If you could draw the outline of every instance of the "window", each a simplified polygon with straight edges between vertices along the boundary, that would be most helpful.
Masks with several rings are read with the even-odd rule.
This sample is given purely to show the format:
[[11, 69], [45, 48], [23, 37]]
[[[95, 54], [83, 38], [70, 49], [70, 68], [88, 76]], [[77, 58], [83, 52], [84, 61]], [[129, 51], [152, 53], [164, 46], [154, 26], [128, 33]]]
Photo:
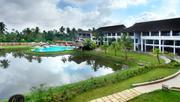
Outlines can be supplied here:
[[138, 39], [136, 39], [136, 43], [138, 43]]
[[151, 32], [151, 36], [159, 36], [159, 32]]
[[103, 39], [106, 41], [107, 41], [107, 38]]
[[87, 37], [90, 37], [90, 34], [87, 34]]
[[149, 32], [144, 32], [143, 31], [142, 36], [149, 36]]
[[117, 36], [121, 36], [121, 33], [117, 33]]
[[108, 33], [108, 36], [111, 36], [111, 33]]
[[174, 41], [172, 40], [164, 40], [164, 45], [174, 45]]
[[131, 32], [130, 31], [129, 36], [133, 36], [135, 35]]
[[161, 36], [170, 36], [170, 31], [162, 31], [161, 34]]
[[115, 36], [115, 33], [112, 33], [112, 36]]
[[180, 41], [176, 41], [176, 46], [180, 46]]
[[153, 44], [153, 40], [146, 40], [146, 44]]
[[154, 44], [159, 44], [159, 40], [154, 40]]
[[173, 36], [180, 36], [180, 31], [173, 31]]

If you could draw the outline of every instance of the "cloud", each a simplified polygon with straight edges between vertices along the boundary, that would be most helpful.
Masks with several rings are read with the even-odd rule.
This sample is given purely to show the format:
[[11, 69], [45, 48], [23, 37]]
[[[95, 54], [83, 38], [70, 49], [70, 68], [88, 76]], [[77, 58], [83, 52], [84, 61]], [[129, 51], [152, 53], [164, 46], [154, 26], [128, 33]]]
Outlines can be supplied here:
[[147, 2], [147, 0], [109, 0], [109, 7], [114, 8], [126, 8], [130, 5], [136, 5], [143, 4]]
[[128, 19], [125, 19], [123, 23], [127, 25], [128, 26], [130, 26], [135, 23], [140, 22], [148, 21], [157, 20], [166, 19], [175, 18], [180, 16], [179, 9], [180, 1], [178, 0], [170, 0], [168, 1], [162, 0], [161, 6], [157, 7], [159, 8], [154, 8], [154, 7], [153, 5], [153, 9], [149, 11], [145, 11], [141, 13], [138, 15], [130, 16], [126, 18]]
[[[132, 22], [150, 20], [166, 18], [171, 17], [177, 17], [179, 14], [179, 4], [180, 4], [178, 0], [173, 0], [169, 1], [165, 0], [159, 0], [162, 1], [161, 5], [157, 5], [155, 2], [152, 10], [150, 9], [146, 10], [142, 10], [137, 13], [132, 15], [125, 15], [121, 14], [121, 11], [133, 6], [134, 7], [133, 11], [139, 10], [138, 8], [142, 5], [146, 5], [147, 4], [151, 1], [157, 1], [155, 0], [0, 0], [0, 21], [6, 22], [5, 23], [9, 29], [15, 28], [21, 30], [27, 27], [33, 27], [38, 26], [42, 29], [57, 29], [61, 26], [80, 28], [88, 29], [88, 28], [104, 26], [105, 25], [122, 24], [131, 25], [134, 23]], [[120, 15], [120, 16], [115, 17], [113, 16], [112, 18], [112, 13], [116, 12], [114, 11], [120, 11], [115, 14]], [[125, 11], [129, 14], [131, 14], [132, 11]], [[122, 18], [121, 15], [127, 17]], [[164, 11], [166, 12], [161, 12]]]

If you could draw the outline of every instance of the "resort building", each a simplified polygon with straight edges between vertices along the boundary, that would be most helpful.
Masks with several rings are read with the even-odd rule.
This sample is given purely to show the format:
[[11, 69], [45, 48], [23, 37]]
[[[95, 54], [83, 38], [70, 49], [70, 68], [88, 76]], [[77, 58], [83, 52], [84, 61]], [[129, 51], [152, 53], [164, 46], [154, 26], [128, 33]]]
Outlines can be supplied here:
[[76, 38], [76, 41], [81, 42], [85, 40], [85, 39], [89, 39], [93, 40], [93, 35], [91, 31], [79, 31]]
[[[123, 25], [114, 25], [116, 26], [111, 26], [101, 27], [97, 29], [97, 31], [102, 37], [102, 43], [105, 44], [110, 44], [114, 41], [117, 41], [121, 36], [122, 32], [126, 27]], [[98, 43], [100, 43], [100, 40], [98, 40]]]
[[164, 53], [167, 52], [169, 52], [180, 55], [180, 18], [176, 18], [172, 19], [160, 20], [155, 21], [143, 22], [137, 23], [130, 27], [126, 29], [124, 25], [110, 26], [106, 27], [102, 27], [96, 30], [100, 33], [99, 34], [103, 35], [103, 44], [105, 43], [109, 44], [114, 41], [118, 41], [116, 40], [122, 37], [120, 36], [124, 33], [128, 33], [128, 34], [132, 39], [133, 44], [134, 42], [134, 51], [138, 51], [147, 52], [153, 51], [153, 49], [158, 48]]
[[133, 36], [134, 40], [134, 51], [142, 51], [147, 52], [151, 51], [155, 48], [159, 48], [163, 53], [168, 52], [170, 52], [176, 54], [180, 54], [180, 18], [176, 18], [174, 19], [160, 20], [156, 21], [142, 22], [134, 24], [133, 26], [126, 29], [124, 31], [129, 33], [129, 36]]

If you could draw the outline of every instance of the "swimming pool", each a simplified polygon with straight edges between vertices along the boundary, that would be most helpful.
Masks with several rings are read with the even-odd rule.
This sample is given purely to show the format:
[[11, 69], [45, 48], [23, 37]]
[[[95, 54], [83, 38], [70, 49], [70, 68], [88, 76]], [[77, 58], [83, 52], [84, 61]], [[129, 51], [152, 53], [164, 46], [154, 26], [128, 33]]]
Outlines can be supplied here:
[[72, 46], [47, 46], [45, 47], [41, 47], [33, 49], [34, 52], [56, 52], [65, 51], [72, 50], [76, 47]]

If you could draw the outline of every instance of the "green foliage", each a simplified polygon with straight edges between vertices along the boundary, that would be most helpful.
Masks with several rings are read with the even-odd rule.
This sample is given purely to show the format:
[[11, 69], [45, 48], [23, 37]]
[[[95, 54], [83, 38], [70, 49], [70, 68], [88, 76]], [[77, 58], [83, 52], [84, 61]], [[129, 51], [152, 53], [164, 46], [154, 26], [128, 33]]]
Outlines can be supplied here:
[[153, 54], [156, 55], [159, 65], [160, 63], [160, 59], [159, 54], [160, 56], [161, 52], [159, 48], [155, 48], [153, 51]]
[[113, 41], [110, 47], [114, 50], [115, 57], [117, 54], [117, 50], [121, 49], [120, 48], [120, 46], [118, 42], [114, 41], [114, 43]]
[[131, 44], [133, 44], [130, 37], [126, 35], [128, 35], [129, 34], [124, 34], [120, 37], [122, 38], [118, 40], [120, 41], [118, 41], [122, 51], [124, 52], [126, 61], [127, 61], [128, 57], [128, 55], [127, 55], [129, 50], [131, 50], [133, 45]]
[[[14, 29], [10, 32], [6, 32], [6, 27], [4, 23], [2, 22], [0, 22], [0, 42], [42, 42], [58, 40], [71, 41], [75, 40], [77, 33], [77, 32], [75, 28], [71, 29], [69, 27], [65, 28], [62, 25], [59, 29], [59, 31], [55, 30], [53, 30], [45, 31], [45, 29], [42, 33], [39, 27], [31, 28], [26, 28], [20, 32]], [[66, 30], [66, 34], [65, 32]]]
[[103, 44], [102, 46], [101, 44], [101, 49], [103, 49], [106, 55], [109, 45], [107, 44]]
[[90, 39], [85, 39], [83, 43], [83, 50], [92, 50], [96, 48], [96, 43]]

